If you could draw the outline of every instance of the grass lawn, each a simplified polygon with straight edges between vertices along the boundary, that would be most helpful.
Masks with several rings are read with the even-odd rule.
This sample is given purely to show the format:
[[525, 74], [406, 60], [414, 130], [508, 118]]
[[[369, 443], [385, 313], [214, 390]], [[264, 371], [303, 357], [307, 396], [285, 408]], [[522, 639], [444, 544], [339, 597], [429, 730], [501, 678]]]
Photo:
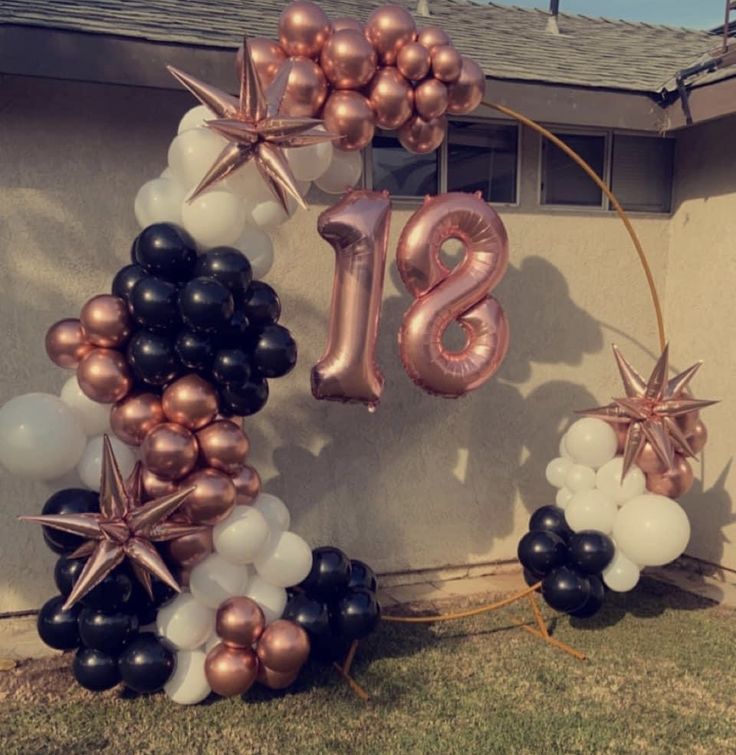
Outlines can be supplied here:
[[353, 672], [373, 698], [363, 704], [331, 669], [307, 668], [292, 690], [280, 694], [254, 688], [244, 699], [214, 699], [196, 707], [179, 707], [162, 696], [132, 697], [115, 690], [97, 696], [75, 686], [68, 668], [69, 657], [30, 662], [10, 672], [0, 672], [0, 740], [2, 753], [254, 753], [464, 753], [727, 753], [736, 752], [736, 615], [699, 598], [651, 580], [644, 580], [633, 594], [608, 594], [603, 612], [585, 623], [559, 619], [555, 636], [589, 654], [588, 662], [578, 661], [509, 625], [527, 618], [525, 603], [482, 617], [434, 625], [384, 624], [362, 645]]

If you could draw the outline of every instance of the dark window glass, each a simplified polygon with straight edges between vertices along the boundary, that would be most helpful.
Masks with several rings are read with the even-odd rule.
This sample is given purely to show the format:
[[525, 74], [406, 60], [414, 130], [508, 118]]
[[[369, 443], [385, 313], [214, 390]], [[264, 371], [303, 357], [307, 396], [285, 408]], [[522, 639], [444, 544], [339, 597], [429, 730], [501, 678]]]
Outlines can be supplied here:
[[612, 166], [612, 189], [625, 209], [655, 212], [666, 212], [670, 210], [671, 199], [674, 144], [673, 139], [615, 134], [614, 138]]
[[[583, 170], [561, 150], [552, 143], [544, 142], [543, 151], [542, 192], [542, 203], [550, 205], [574, 205], [600, 207], [602, 203], [602, 192]], [[605, 148], [605, 137], [601, 135], [583, 135], [559, 133], [555, 134], [581, 156], [595, 171], [602, 179], [604, 172]]]
[[393, 197], [422, 197], [427, 194], [435, 195], [439, 193], [438, 172], [439, 149], [431, 153], [422, 155], [411, 154], [403, 148], [395, 136], [378, 132], [374, 138], [372, 150], [373, 190], [388, 190]]

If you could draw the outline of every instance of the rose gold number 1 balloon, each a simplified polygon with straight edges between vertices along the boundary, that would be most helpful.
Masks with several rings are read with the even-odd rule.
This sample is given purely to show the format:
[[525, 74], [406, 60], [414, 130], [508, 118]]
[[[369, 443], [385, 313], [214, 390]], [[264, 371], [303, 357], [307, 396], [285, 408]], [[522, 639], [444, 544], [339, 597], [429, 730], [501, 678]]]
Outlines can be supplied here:
[[347, 193], [341, 201], [321, 214], [318, 221], [319, 234], [334, 247], [336, 258], [327, 347], [324, 354], [312, 371], [312, 392], [316, 399], [363, 402], [373, 409], [379, 403], [384, 381], [375, 359], [375, 348], [379, 324], [390, 219], [390, 204], [388, 193], [358, 190]]

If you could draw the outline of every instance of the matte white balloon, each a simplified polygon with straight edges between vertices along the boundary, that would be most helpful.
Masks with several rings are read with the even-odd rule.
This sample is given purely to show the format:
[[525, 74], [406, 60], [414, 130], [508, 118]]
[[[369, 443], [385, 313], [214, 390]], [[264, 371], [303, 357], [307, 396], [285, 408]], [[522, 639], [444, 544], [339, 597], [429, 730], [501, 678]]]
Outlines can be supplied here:
[[561, 457], [558, 457], [549, 462], [545, 471], [545, 475], [548, 482], [555, 487], [560, 488], [564, 486], [567, 475], [573, 464], [572, 460]]
[[203, 105], [198, 105], [187, 111], [180, 121], [177, 130], [178, 134], [193, 128], [207, 128], [205, 121], [215, 119], [216, 116], [210, 109]]
[[565, 519], [573, 531], [577, 532], [588, 529], [599, 530], [606, 534], [611, 534], [618, 511], [617, 506], [611, 498], [600, 491], [593, 489], [574, 493], [565, 510]]
[[221, 640], [218, 635], [214, 632], [207, 641], [202, 648], [205, 654], [209, 653], [215, 646], [221, 644]]
[[612, 497], [614, 501], [620, 505], [634, 497], [643, 494], [646, 489], [646, 477], [640, 468], [634, 465], [630, 468], [622, 482], [621, 477], [623, 469], [623, 456], [618, 456], [608, 462], [599, 469], [596, 476], [596, 486], [603, 492]]
[[176, 664], [174, 672], [164, 687], [165, 694], [174, 702], [184, 705], [191, 705], [199, 703], [209, 695], [211, 690], [206, 678], [205, 669], [206, 653], [202, 650], [181, 650], [176, 653]]
[[602, 573], [602, 578], [607, 587], [612, 590], [618, 592], [625, 592], [634, 588], [639, 581], [640, 573], [639, 567], [622, 553], [620, 548], [616, 547], [615, 553], [611, 562]]
[[274, 257], [273, 244], [269, 235], [258, 227], [246, 225], [239, 239], [235, 242], [234, 247], [243, 253], [250, 262], [254, 279], [263, 279], [273, 267]]
[[261, 492], [253, 503], [251, 507], [261, 512], [272, 530], [278, 532], [282, 532], [288, 530], [291, 520], [289, 511], [283, 501], [274, 495], [267, 493]]
[[[77, 471], [83, 484], [92, 490], [99, 491], [100, 487], [103, 450], [103, 436], [99, 435], [90, 439], [87, 444], [77, 467]], [[136, 461], [136, 456], [131, 448], [114, 436], [108, 436], [122, 476], [126, 478], [132, 471]]]
[[12, 398], [0, 408], [0, 464], [11, 474], [36, 479], [48, 480], [60, 477], [73, 470], [81, 459], [87, 440], [82, 426], [72, 409], [57, 396], [44, 393], [30, 393]]
[[182, 206], [182, 222], [184, 227], [201, 247], [229, 246], [235, 242], [243, 232], [246, 217], [243, 203], [233, 193], [216, 189], [199, 196], [190, 202], [185, 202]]
[[337, 150], [333, 150], [333, 156], [328, 168], [322, 175], [315, 179], [316, 186], [324, 192], [330, 194], [342, 194], [349, 188], [354, 187], [360, 179], [363, 169], [363, 158], [361, 153], [357, 151], [350, 152]]
[[256, 557], [266, 544], [270, 533], [269, 525], [261, 512], [256, 510], [251, 506], [236, 506], [226, 519], [216, 525], [213, 529], [213, 542], [215, 550], [226, 559], [236, 564], [245, 564], [253, 562]]
[[568, 452], [576, 463], [592, 467], [596, 469], [602, 466], [616, 455], [617, 447], [617, 438], [615, 432], [609, 423], [596, 418], [585, 417], [574, 423], [566, 433], [565, 446]]
[[590, 467], [578, 464], [572, 464], [565, 479], [565, 487], [574, 492], [592, 489], [596, 486], [596, 472]]
[[269, 583], [282, 587], [288, 587], [298, 584], [308, 575], [312, 565], [312, 553], [310, 548], [304, 540], [293, 532], [282, 532], [278, 537], [272, 538], [268, 545], [257, 557], [254, 563], [258, 574]]
[[263, 178], [254, 161], [249, 161], [231, 174], [222, 182], [225, 187], [245, 202], [253, 204], [275, 198], [274, 194]]
[[572, 491], [565, 487], [558, 489], [556, 496], [556, 503], [560, 508], [565, 509], [568, 505], [574, 495]]
[[300, 181], [313, 181], [321, 176], [329, 169], [333, 156], [334, 149], [331, 141], [308, 146], [283, 150], [296, 179]]
[[61, 400], [71, 409], [81, 424], [86, 436], [92, 436], [110, 432], [110, 417], [111, 405], [102, 404], [89, 398], [82, 391], [78, 383], [76, 375], [72, 375], [66, 382], [62, 388], [60, 395]]
[[205, 643], [214, 631], [215, 621], [215, 611], [201, 604], [188, 592], [184, 592], [158, 610], [156, 622], [158, 633], [178, 649], [183, 650], [194, 650]]
[[257, 603], [263, 611], [266, 623], [269, 624], [281, 617], [287, 602], [287, 594], [284, 588], [271, 584], [256, 574], [251, 579], [245, 594]]
[[645, 494], [631, 499], [622, 506], [618, 513], [613, 530], [613, 536], [618, 549], [632, 561], [640, 566], [659, 566], [672, 562], [683, 553], [690, 539], [690, 524], [684, 509], [675, 501], [664, 496], [652, 494]]
[[[290, 214], [284, 211], [282, 205], [273, 198], [261, 199], [255, 202], [246, 200], [244, 203], [246, 224], [267, 231], [274, 230], [284, 223], [290, 218]], [[292, 208], [291, 203], [288, 208]]]
[[567, 449], [566, 444], [566, 435], [563, 435], [560, 440], [559, 444], [558, 449], [559, 456], [568, 459], [572, 459], [572, 458]]
[[147, 182], [139, 189], [134, 202], [134, 211], [139, 227], [144, 228], [155, 223], [170, 223], [181, 225], [182, 211], [182, 204], [187, 193], [186, 189], [175, 179], [158, 177]]
[[193, 128], [182, 132], [171, 142], [168, 152], [168, 164], [178, 182], [189, 190], [198, 185], [222, 150], [228, 144], [227, 140], [208, 128]]
[[230, 562], [218, 553], [212, 553], [196, 565], [191, 572], [189, 582], [189, 589], [196, 600], [211, 609], [217, 609], [222, 602], [227, 598], [244, 594], [249, 578], [249, 571], [247, 566]]

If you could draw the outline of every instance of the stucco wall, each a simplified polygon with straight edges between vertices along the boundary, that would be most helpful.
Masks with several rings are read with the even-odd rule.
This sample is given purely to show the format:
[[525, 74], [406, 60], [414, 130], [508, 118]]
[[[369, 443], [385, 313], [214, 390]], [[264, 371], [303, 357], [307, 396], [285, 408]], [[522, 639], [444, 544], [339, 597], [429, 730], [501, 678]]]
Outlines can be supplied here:
[[[323, 350], [333, 266], [332, 251], [315, 232], [319, 205], [297, 215], [275, 235], [277, 261], [268, 279], [282, 296], [284, 321], [300, 343], [300, 364], [288, 378], [273, 382], [270, 404], [246, 425], [253, 447], [252, 458], [271, 491], [283, 497], [293, 512], [294, 527], [313, 544], [336, 543], [384, 573], [513, 559], [530, 511], [552, 499], [542, 471], [556, 451], [559, 433], [573, 411], [607, 399], [619, 386], [608, 345], [615, 340], [637, 364], [657, 347], [648, 294], [626, 235], [616, 219], [604, 213], [540, 212], [536, 208], [538, 144], [531, 134], [522, 135], [521, 208], [499, 208], [510, 234], [512, 266], [496, 293], [508, 313], [512, 331], [511, 350], [497, 377], [475, 393], [454, 402], [426, 396], [403, 374], [395, 336], [409, 299], [400, 287], [392, 262], [397, 237], [410, 212], [395, 210], [378, 355], [387, 378], [383, 401], [375, 415], [359, 407], [316, 402], [309, 392], [309, 370]], [[68, 375], [47, 362], [43, 345], [44, 330], [58, 318], [75, 315], [87, 297], [107, 289], [114, 271], [127, 261], [130, 244], [137, 231], [131, 205], [139, 185], [165, 167], [167, 145], [191, 99], [183, 93], [7, 77], [0, 88], [0, 316], [1, 330], [0, 403], [27, 390], [58, 391]], [[53, 591], [51, 572], [54, 556], [44, 548], [38, 528], [16, 522], [17, 514], [37, 511], [53, 488], [4, 476], [0, 477], [0, 612], [36, 607]], [[660, 286], [664, 287], [669, 218], [643, 215], [636, 221]], [[701, 393], [725, 394], [725, 387], [710, 386]], [[682, 348], [683, 362], [692, 352]]]

